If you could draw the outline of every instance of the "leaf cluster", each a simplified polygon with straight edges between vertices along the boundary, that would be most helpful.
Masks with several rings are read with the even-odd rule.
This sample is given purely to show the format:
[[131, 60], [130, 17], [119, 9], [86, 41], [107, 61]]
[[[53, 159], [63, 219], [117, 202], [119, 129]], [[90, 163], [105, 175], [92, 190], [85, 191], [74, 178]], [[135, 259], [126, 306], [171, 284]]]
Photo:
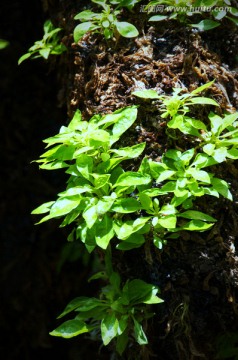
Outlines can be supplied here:
[[[147, 339], [142, 327], [142, 321], [151, 315], [147, 313], [146, 305], [162, 302], [157, 296], [158, 288], [139, 279], [129, 280], [122, 284], [119, 274], [113, 272], [110, 262], [110, 243], [119, 250], [128, 250], [140, 247], [147, 241], [153, 240], [154, 246], [161, 250], [168, 239], [173, 239], [179, 236], [180, 231], [205, 231], [212, 227], [216, 220], [210, 215], [197, 210], [194, 204], [196, 199], [206, 195], [226, 198], [232, 201], [232, 195], [225, 180], [217, 178], [212, 171], [208, 171], [213, 165], [238, 158], [237, 139], [237, 124], [238, 113], [230, 114], [221, 117], [210, 111], [207, 124], [188, 115], [194, 106], [218, 106], [218, 102], [198, 94], [207, 89], [213, 84], [213, 81], [199, 87], [190, 93], [184, 92], [179, 88], [174, 88], [171, 96], [159, 95], [153, 90], [136, 91], [132, 94], [146, 100], [158, 101], [162, 119], [167, 119], [168, 135], [171, 131], [194, 138], [196, 146], [185, 151], [170, 149], [165, 152], [158, 162], [143, 156], [145, 142], [126, 147], [118, 146], [120, 138], [137, 120], [137, 106], [130, 106], [105, 115], [95, 115], [88, 121], [84, 121], [78, 109], [68, 126], [62, 126], [58, 134], [45, 140], [48, 149], [37, 161], [42, 169], [51, 170], [64, 168], [69, 176], [66, 189], [58, 194], [57, 200], [45, 203], [34, 210], [32, 214], [46, 214], [39, 223], [55, 218], [64, 218], [60, 226], [75, 225], [68, 238], [69, 241], [77, 240], [82, 242], [90, 253], [98, 246], [106, 252], [106, 272], [94, 275], [91, 280], [99, 278], [108, 279], [109, 285], [102, 289], [99, 298], [81, 297], [73, 300], [66, 308], [60, 317], [74, 310], [77, 314], [75, 319], [66, 321], [50, 334], [67, 338], [86, 332], [101, 333], [104, 345], [109, 344], [112, 339], [116, 339], [116, 350], [121, 354], [127, 345], [130, 333], [140, 345], [147, 344]], [[124, 161], [132, 159], [140, 159], [137, 171], [125, 171]]]
[[167, 123], [168, 131], [168, 135], [172, 135], [170, 131], [174, 131], [178, 130], [184, 134], [194, 136], [198, 142], [197, 148], [202, 149], [205, 154], [201, 155], [201, 154], [198, 155], [200, 159], [204, 158], [204, 164], [199, 164], [199, 167], [214, 165], [216, 163], [220, 163], [229, 159], [238, 159], [238, 131], [237, 126], [238, 112], [225, 114], [224, 117], [219, 116], [211, 111], [208, 116], [208, 125], [203, 122], [203, 121], [195, 119], [188, 115], [191, 106], [200, 105], [220, 106], [215, 100], [205, 97], [198, 96], [198, 94], [211, 86], [214, 80], [199, 87], [191, 92], [180, 95], [182, 90], [181, 88], [174, 88], [173, 91], [172, 96], [158, 95], [155, 90], [145, 90], [132, 92], [135, 96], [146, 99], [152, 99], [159, 100], [163, 103], [160, 105], [161, 117], [170, 119]]
[[76, 298], [69, 303], [58, 318], [62, 318], [72, 312], [76, 313], [75, 318], [66, 321], [49, 334], [65, 338], [71, 338], [80, 334], [88, 332], [101, 333], [101, 337], [104, 345], [108, 345], [114, 338], [116, 341], [116, 349], [119, 354], [123, 353], [129, 341], [129, 336], [132, 335], [138, 344], [143, 345], [148, 343], [147, 338], [142, 326], [142, 322], [154, 315], [147, 311], [148, 304], [158, 304], [164, 301], [157, 296], [159, 289], [155, 286], [138, 279], [128, 280], [123, 287], [119, 274], [113, 271], [107, 266], [106, 276], [105, 273], [95, 274], [89, 281], [100, 278], [108, 278], [109, 284], [101, 289], [101, 293], [99, 298], [80, 297]]
[[20, 57], [18, 61], [18, 65], [19, 65], [24, 61], [29, 58], [35, 59], [41, 57], [45, 58], [43, 59], [48, 59], [49, 55], [59, 55], [66, 51], [67, 49], [65, 45], [61, 43], [61, 39], [59, 35], [59, 32], [63, 29], [59, 28], [55, 28], [50, 20], [47, 20], [44, 24], [44, 35], [42, 39], [38, 41], [35, 42], [33, 46], [29, 48], [28, 52]]
[[121, 1], [117, 0], [112, 0], [107, 3], [107, 0], [90, 0], [103, 8], [103, 10], [99, 13], [92, 12], [91, 10], [85, 10], [77, 14], [74, 18], [75, 20], [79, 20], [82, 22], [74, 28], [74, 41], [77, 42], [88, 32], [97, 32], [102, 33], [107, 40], [110, 39], [117, 33], [124, 37], [129, 38], [136, 37], [139, 33], [135, 26], [128, 22], [118, 20], [118, 16], [121, 12], [121, 9], [124, 8], [131, 10], [135, 4], [141, 0], [125, 0]]
[[[82, 120], [81, 114], [78, 110], [68, 127], [62, 127], [59, 134], [44, 141], [52, 148], [45, 152], [38, 161], [42, 169], [50, 169], [67, 168], [66, 173], [70, 175], [66, 190], [58, 194], [58, 199], [42, 205], [33, 211], [33, 214], [43, 214], [48, 213], [39, 223], [55, 218], [64, 217], [61, 227], [74, 223], [75, 227], [69, 236], [68, 240], [78, 239], [84, 243], [89, 252], [93, 251], [96, 245], [106, 250], [111, 240], [119, 240], [116, 246], [118, 250], [128, 250], [142, 246], [148, 236], [153, 237], [155, 246], [160, 247], [172, 233], [182, 230], [203, 231], [211, 227], [216, 220], [210, 216], [194, 210], [189, 212], [187, 207], [192, 207], [192, 202], [195, 197], [202, 196], [206, 194], [219, 197], [219, 194], [231, 199], [231, 195], [226, 182], [217, 178], [211, 173], [206, 172], [203, 168], [212, 165], [217, 162], [207, 154], [195, 154], [195, 148], [182, 152], [172, 149], [166, 152], [159, 163], [145, 158], [141, 162], [137, 172], [123, 170], [122, 162], [126, 160], [137, 158], [143, 154], [145, 143], [136, 144], [130, 147], [114, 148], [114, 144], [118, 141], [121, 135], [135, 122], [137, 115], [137, 109], [134, 105], [104, 116], [96, 115], [87, 122]], [[164, 198], [170, 194], [174, 195], [169, 202]]]
[[[231, 6], [231, 0], [198, 0], [194, 1], [174, 0], [154, 0], [149, 2], [147, 6], [148, 11], [151, 7], [155, 7], [158, 5], [165, 5], [164, 9], [169, 14], [163, 15], [155, 15], [149, 18], [149, 21], [153, 22], [155, 21], [172, 20], [174, 19], [186, 24], [201, 31], [205, 31], [213, 29], [217, 27], [221, 24], [222, 19], [225, 18], [231, 21], [236, 25], [238, 25], [238, 10]], [[190, 19], [195, 13], [203, 16], [208, 13], [198, 10], [204, 7], [213, 9], [209, 13], [209, 18], [202, 19], [199, 23], [190, 23]], [[189, 11], [190, 7], [196, 9], [196, 12], [193, 11]]]

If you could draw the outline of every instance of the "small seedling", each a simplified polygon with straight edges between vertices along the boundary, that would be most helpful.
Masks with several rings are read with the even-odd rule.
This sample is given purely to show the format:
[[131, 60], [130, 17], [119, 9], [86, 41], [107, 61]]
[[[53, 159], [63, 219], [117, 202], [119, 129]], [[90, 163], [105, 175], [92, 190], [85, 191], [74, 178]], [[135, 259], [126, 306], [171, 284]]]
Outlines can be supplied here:
[[[101, 6], [103, 9], [101, 13], [95, 13], [90, 10], [86, 10], [76, 15], [74, 19], [76, 20], [80, 20], [81, 24], [77, 25], [74, 30], [74, 41], [77, 42], [88, 32], [97, 32], [102, 33], [107, 40], [112, 38], [117, 33], [124, 37], [129, 38], [136, 37], [139, 33], [135, 26], [130, 23], [118, 20], [117, 17], [121, 12], [121, 7], [126, 7], [130, 9], [139, 1], [110, 1], [110, 6], [106, 0], [93, 0], [91, 1]], [[117, 5], [113, 10], [111, 5]]]
[[66, 51], [67, 49], [64, 44], [60, 42], [61, 40], [59, 36], [59, 32], [63, 29], [59, 28], [55, 28], [50, 20], [47, 20], [44, 24], [44, 35], [42, 39], [43, 40], [36, 41], [33, 46], [29, 48], [28, 52], [20, 57], [18, 61], [18, 65], [19, 65], [24, 61], [29, 58], [35, 59], [41, 57], [42, 57], [47, 60], [50, 55], [59, 55]]

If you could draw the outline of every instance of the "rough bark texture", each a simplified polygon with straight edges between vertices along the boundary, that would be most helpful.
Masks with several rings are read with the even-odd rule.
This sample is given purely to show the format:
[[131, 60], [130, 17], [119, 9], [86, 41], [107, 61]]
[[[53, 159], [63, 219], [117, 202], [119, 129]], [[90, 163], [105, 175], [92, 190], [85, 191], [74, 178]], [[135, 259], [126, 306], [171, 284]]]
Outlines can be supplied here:
[[[127, 132], [122, 141], [125, 146], [145, 141], [147, 145], [145, 154], [157, 160], [168, 147], [174, 147], [174, 140], [166, 136], [164, 120], [159, 116], [157, 105], [150, 102], [140, 101], [131, 95], [132, 91], [139, 88], [154, 88], [163, 93], [170, 94], [173, 87], [184, 86], [190, 91], [206, 82], [216, 79], [214, 85], [207, 91], [207, 95], [219, 102], [221, 112], [238, 109], [238, 78], [237, 69], [238, 47], [238, 31], [229, 21], [220, 27], [205, 33], [199, 33], [176, 22], [161, 23], [157, 26], [148, 25], [145, 14], [139, 13], [139, 7], [132, 13], [125, 11], [123, 16], [135, 24], [141, 33], [137, 39], [123, 39], [107, 42], [98, 34], [88, 35], [78, 44], [73, 43], [72, 32], [75, 25], [73, 17], [87, 5], [87, 1], [43, 1], [43, 8], [55, 24], [63, 28], [65, 32], [63, 41], [70, 50], [55, 64], [58, 81], [58, 89], [54, 88], [53, 93], [58, 91], [58, 104], [66, 105], [69, 119], [78, 107], [86, 119], [96, 113], [107, 113], [130, 104], [140, 104], [138, 119], [134, 127]], [[156, 308], [156, 314], [152, 321], [148, 322], [146, 330], [149, 338], [149, 345], [142, 348], [133, 343], [122, 359], [196, 360], [201, 359], [213, 360], [222, 340], [226, 335], [231, 347], [235, 347], [237, 339], [238, 291], [238, 222], [237, 203], [238, 183], [237, 179], [238, 169], [236, 161], [214, 167], [216, 175], [230, 183], [234, 201], [208, 198], [196, 202], [198, 209], [207, 212], [219, 220], [211, 230], [204, 233], [182, 233], [179, 239], [169, 241], [161, 253], [150, 242], [143, 248], [123, 253], [114, 252], [115, 265], [124, 279], [137, 277], [159, 286], [164, 304]], [[57, 311], [50, 307], [47, 300], [40, 308], [44, 313], [33, 335], [26, 337], [36, 343], [36, 347], [65, 347], [66, 359], [94, 358], [99, 359], [116, 359], [113, 347], [97, 353], [98, 343], [91, 348], [91, 341], [74, 340], [61, 345], [65, 340], [49, 340], [45, 329], [47, 322], [47, 312], [52, 310], [54, 316], [61, 310], [71, 295], [81, 295], [76, 291], [89, 295], [93, 290], [89, 288], [83, 289], [78, 282], [85, 282], [88, 270], [85, 266], [83, 275], [78, 269], [78, 265], [70, 265], [67, 273], [55, 281], [55, 270], [51, 269], [59, 259], [60, 245], [45, 245], [47, 241], [51, 242], [52, 223], [38, 230], [37, 248], [34, 240], [23, 252], [27, 260], [31, 258], [31, 251], [35, 252], [40, 246], [43, 258], [33, 255], [39, 261], [39, 265], [28, 263], [31, 275], [24, 274], [22, 278], [30, 280], [22, 285], [21, 290], [28, 292], [28, 287], [35, 278], [32, 272], [32, 267], [38, 274], [42, 284], [37, 287], [36, 298], [30, 297], [32, 303], [40, 301], [39, 294], [45, 297], [50, 293], [53, 301], [57, 302]], [[175, 143], [178, 148], [187, 149], [194, 145], [190, 136]], [[40, 94], [38, 109], [45, 118], [45, 127], [50, 116], [46, 109], [42, 112], [44, 97]], [[46, 178], [42, 182], [47, 195], [54, 193], [54, 189], [47, 189], [49, 182], [54, 185], [55, 178]], [[204, 121], [209, 111], [197, 107], [194, 114], [198, 118]], [[13, 266], [14, 276], [18, 268], [13, 261], [6, 261], [5, 275]], [[39, 196], [37, 188], [43, 185], [35, 180], [32, 185], [31, 193]], [[40, 121], [34, 125], [35, 131], [42, 131], [42, 138], [47, 137]], [[11, 305], [20, 316], [14, 296], [10, 293]], [[137, 170], [137, 163], [128, 164], [128, 170]], [[31, 310], [33, 306], [22, 307], [22, 315]], [[36, 90], [45, 94], [45, 85], [38, 80], [41, 90]], [[56, 107], [55, 96], [51, 94], [51, 104]], [[19, 320], [20, 331], [25, 331], [24, 323]], [[30, 355], [25, 357], [9, 357], [9, 359], [32, 358]], [[51, 260], [45, 258], [50, 247]], [[57, 111], [53, 109], [52, 117], [57, 118]], [[57, 232], [57, 236], [64, 237], [62, 232]], [[39, 198], [44, 196], [41, 188]], [[33, 329], [31, 323], [25, 328]], [[40, 234], [45, 231], [43, 240]], [[28, 315], [29, 322], [34, 320]], [[34, 314], [38, 311], [34, 305]], [[18, 136], [17, 141], [24, 141]], [[43, 340], [38, 340], [42, 333]], [[48, 289], [39, 290], [41, 286]]]

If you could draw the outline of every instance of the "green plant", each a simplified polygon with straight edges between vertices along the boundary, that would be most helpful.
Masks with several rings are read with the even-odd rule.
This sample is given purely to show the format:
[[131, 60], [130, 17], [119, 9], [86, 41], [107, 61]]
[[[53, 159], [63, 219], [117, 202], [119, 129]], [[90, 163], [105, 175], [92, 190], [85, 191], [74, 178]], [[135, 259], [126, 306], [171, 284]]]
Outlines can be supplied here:
[[41, 57], [45, 58], [43, 59], [48, 59], [49, 55], [59, 55], [68, 49], [60, 42], [59, 32], [63, 29], [59, 28], [55, 28], [50, 20], [47, 20], [44, 24], [44, 35], [42, 39], [43, 40], [36, 41], [33, 46], [29, 48], [28, 52], [20, 57], [18, 61], [18, 65], [19, 65], [25, 60], [29, 58], [35, 59]]
[[[204, 164], [198, 163], [197, 174], [194, 161], [188, 168], [189, 161], [194, 155], [194, 150], [180, 154], [173, 149], [166, 153], [164, 159], [176, 157], [176, 165], [170, 164], [166, 166], [167, 161], [161, 164], [149, 161], [144, 158], [137, 172], [124, 171], [121, 165], [122, 161], [139, 157], [145, 148], [145, 143], [116, 149], [111, 147], [129, 127], [135, 122], [137, 115], [137, 108], [132, 106], [104, 116], [96, 115], [87, 122], [82, 120], [80, 112], [78, 110], [68, 127], [62, 127], [58, 135], [45, 140], [48, 146], [56, 145], [42, 155], [38, 161], [42, 169], [56, 169], [66, 167], [66, 173], [70, 175], [66, 190], [58, 194], [58, 199], [42, 205], [33, 211], [33, 214], [49, 213], [39, 223], [43, 222], [52, 218], [65, 217], [61, 226], [65, 226], [74, 222], [75, 227], [69, 236], [69, 240], [78, 239], [82, 241], [90, 252], [97, 246], [106, 249], [110, 241], [116, 238], [121, 241], [117, 246], [117, 250], [128, 250], [142, 246], [145, 242], [148, 235], [153, 236], [155, 245], [160, 247], [166, 234], [186, 228], [191, 231], [198, 230], [204, 231], [210, 227], [215, 220], [211, 217], [194, 212], [182, 214], [183, 208], [176, 209], [181, 205], [182, 201], [177, 201], [170, 204], [164, 202], [164, 199], [159, 207], [158, 196], [164, 195], [174, 191], [174, 187], [170, 189], [171, 181], [161, 189], [152, 187], [153, 178], [159, 183], [172, 177], [179, 183], [185, 169], [188, 181], [184, 185], [186, 191], [180, 187], [175, 194], [184, 201], [184, 190], [188, 197], [196, 194], [199, 179], [209, 192], [207, 176], [203, 179], [198, 178]], [[198, 226], [191, 226], [191, 221], [177, 227], [177, 221], [180, 217], [191, 219], [199, 220]], [[178, 155], [185, 162], [177, 162]], [[145, 216], [140, 216], [143, 211]]]
[[[198, 0], [194, 1], [174, 0], [152, 0], [146, 7], [149, 12], [151, 8], [156, 8], [157, 5], [161, 5], [164, 6], [163, 11], [167, 13], [166, 15], [155, 15], [149, 18], [149, 21], [162, 21], [167, 19], [170, 20], [175, 19], [201, 31], [205, 31], [213, 29], [219, 26], [222, 19], [227, 18], [238, 26], [238, 19], [236, 18], [238, 15], [238, 10], [231, 6], [231, 0]], [[195, 14], [209, 14], [209, 17], [201, 20], [199, 23], [195, 23], [191, 24], [189, 18]], [[209, 12], [208, 9], [212, 9]], [[210, 18], [211, 15], [213, 19]]]
[[[120, 13], [122, 7], [126, 7], [130, 10], [139, 0], [126, 0], [122, 1], [112, 0], [109, 5], [106, 0], [92, 0], [92, 2], [97, 4], [103, 8], [102, 13], [95, 13], [90, 10], [86, 10], [78, 14], [73, 18], [76, 20], [80, 20], [81, 24], [77, 25], [74, 30], [74, 41], [77, 42], [88, 32], [99, 32], [103, 34], [106, 39], [112, 38], [117, 31], [121, 36], [128, 38], [136, 37], [138, 35], [138, 31], [135, 26], [127, 22], [118, 21], [117, 17]], [[117, 5], [113, 10], [111, 5]]]
[[119, 274], [112, 270], [111, 259], [111, 254], [107, 250], [106, 259], [106, 272], [95, 274], [89, 281], [100, 278], [109, 281], [108, 285], [102, 288], [99, 298], [83, 297], [78, 297], [70, 302], [59, 317], [59, 319], [73, 311], [77, 313], [74, 319], [66, 321], [49, 334], [59, 337], [70, 338], [86, 332], [93, 332], [94, 336], [100, 333], [104, 345], [108, 345], [113, 339], [116, 339], [116, 349], [121, 355], [129, 342], [129, 336], [133, 335], [134, 339], [141, 345], [146, 345], [148, 341], [141, 324], [154, 314], [148, 312], [148, 304], [158, 304], [164, 302], [157, 296], [158, 288], [139, 279], [127, 280], [123, 287]]
[[[105, 346], [115, 337], [117, 350], [121, 355], [127, 344], [128, 336], [132, 334], [135, 340], [142, 345], [148, 342], [141, 323], [154, 314], [147, 313], [147, 305], [162, 302], [157, 296], [159, 289], [138, 279], [121, 281], [119, 274], [112, 270], [111, 259], [111, 245], [118, 250], [128, 250], [140, 247], [146, 242], [152, 241], [157, 249], [162, 249], [167, 240], [179, 237], [180, 231], [205, 231], [212, 227], [216, 219], [196, 209], [195, 199], [207, 195], [232, 199], [228, 183], [222, 179], [217, 178], [213, 172], [205, 169], [228, 159], [238, 159], [237, 142], [237, 123], [238, 113], [226, 115], [222, 118], [210, 112], [208, 125], [187, 115], [193, 106], [202, 105], [219, 106], [214, 100], [197, 95], [212, 85], [212, 81], [189, 93], [182, 93], [182, 89], [174, 89], [171, 96], [159, 95], [153, 90], [136, 91], [132, 94], [145, 99], [152, 99], [160, 102], [161, 116], [168, 119], [168, 131], [179, 131], [183, 134], [193, 136], [196, 146], [185, 151], [170, 149], [163, 154], [160, 161], [154, 161], [147, 157], [141, 157], [145, 148], [145, 142], [126, 147], [115, 147], [115, 143], [120, 143], [120, 137], [135, 123], [137, 116], [137, 106], [130, 106], [106, 115], [95, 115], [88, 121], [84, 121], [78, 109], [68, 126], [61, 127], [59, 134], [45, 140], [49, 149], [37, 161], [42, 169], [51, 170], [65, 168], [69, 177], [66, 190], [58, 194], [58, 199], [44, 204], [34, 210], [32, 214], [46, 214], [39, 223], [55, 218], [64, 218], [60, 226], [74, 225], [73, 229], [68, 237], [68, 241], [81, 241], [90, 253], [98, 246], [105, 252], [106, 271], [94, 275], [91, 280], [100, 278], [109, 280], [109, 285], [102, 289], [99, 298], [81, 297], [73, 300], [62, 313], [60, 318], [72, 311], [77, 311], [76, 319], [66, 321], [50, 334], [67, 338], [86, 332], [100, 333]], [[137, 171], [124, 171], [123, 162], [130, 159], [136, 159]]]
[[161, 117], [170, 119], [167, 124], [168, 128], [173, 130], [177, 129], [186, 135], [188, 134], [196, 137], [198, 142], [198, 147], [203, 149], [205, 153], [214, 159], [210, 161], [212, 164], [214, 160], [218, 163], [225, 161], [227, 158], [234, 159], [238, 159], [238, 131], [237, 126], [238, 112], [231, 114], [226, 114], [223, 118], [212, 112], [208, 114], [209, 126], [203, 122], [186, 115], [190, 112], [190, 107], [194, 105], [205, 105], [220, 106], [217, 102], [210, 98], [197, 96], [198, 94], [212, 85], [214, 81], [208, 83], [199, 87], [190, 93], [185, 93], [180, 95], [182, 88], [177, 88], [173, 89], [172, 96], [158, 95], [156, 91], [152, 90], [135, 91], [133, 94], [138, 97], [148, 99], [154, 99], [162, 101], [160, 108], [162, 112]]
[[238, 159], [238, 131], [237, 126], [238, 112], [231, 114], [226, 114], [223, 118], [211, 112], [208, 117], [210, 121], [210, 132], [206, 127], [201, 133], [201, 145], [204, 152], [215, 159], [219, 163], [227, 160], [228, 159]]
[[32, 213], [50, 213], [39, 222], [54, 218], [66, 216], [61, 226], [77, 221], [77, 228], [73, 233], [84, 242], [88, 250], [92, 251], [96, 245], [104, 249], [108, 246], [109, 242], [114, 236], [113, 222], [115, 213], [126, 214], [139, 211], [141, 206], [136, 199], [128, 197], [138, 185], [148, 184], [151, 180], [149, 176], [134, 172], [124, 172], [120, 165], [122, 161], [140, 156], [146, 144], [140, 144], [130, 147], [115, 149], [111, 147], [120, 137], [136, 120], [137, 112], [136, 107], [129, 107], [102, 117], [98, 115], [94, 116], [89, 122], [83, 121], [78, 110], [68, 127], [61, 128], [60, 133], [54, 137], [45, 140], [50, 146], [60, 143], [42, 155], [41, 168], [52, 169], [67, 167], [66, 173], [71, 174], [66, 191], [59, 194], [58, 200], [42, 205]]
[[1, 50], [9, 46], [9, 42], [7, 40], [1, 39], [0, 40], [0, 50]]
[[170, 120], [167, 124], [168, 128], [173, 129], [178, 129], [185, 134], [188, 134], [200, 137], [199, 130], [205, 130], [206, 128], [205, 124], [199, 120], [193, 119], [186, 115], [190, 110], [190, 105], [211, 105], [218, 106], [218, 103], [214, 100], [206, 97], [202, 97], [198, 96], [198, 94], [210, 87], [214, 81], [205, 84], [192, 91], [191, 93], [187, 93], [180, 94], [184, 90], [181, 88], [174, 88], [172, 95], [168, 96], [164, 95], [160, 95], [154, 90], [150, 90], [134, 91], [132, 94], [140, 98], [149, 99], [160, 100], [162, 103], [159, 109], [162, 111], [161, 118], [169, 118]]

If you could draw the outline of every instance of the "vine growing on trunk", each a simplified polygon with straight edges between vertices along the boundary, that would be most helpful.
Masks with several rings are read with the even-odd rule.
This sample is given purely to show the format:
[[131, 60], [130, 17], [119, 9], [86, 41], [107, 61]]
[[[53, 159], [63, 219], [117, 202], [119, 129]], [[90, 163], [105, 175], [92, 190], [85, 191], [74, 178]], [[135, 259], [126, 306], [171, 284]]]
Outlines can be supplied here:
[[[143, 323], [154, 314], [150, 311], [151, 304], [158, 304], [163, 301], [157, 296], [159, 288], [138, 279], [122, 281], [119, 274], [112, 267], [111, 250], [126, 251], [140, 247], [152, 240], [155, 247], [161, 250], [166, 243], [179, 237], [181, 231], [205, 231], [212, 227], [216, 220], [212, 215], [198, 211], [195, 200], [203, 196], [224, 197], [232, 201], [232, 196], [227, 182], [215, 176], [212, 169], [214, 165], [227, 161], [238, 159], [238, 112], [220, 117], [211, 111], [208, 116], [207, 124], [188, 115], [194, 106], [204, 106], [217, 107], [218, 103], [212, 99], [197, 95], [212, 85], [213, 81], [190, 92], [182, 93], [182, 88], [175, 88], [171, 96], [159, 95], [153, 90], [134, 91], [133, 95], [149, 101], [156, 101], [162, 117], [167, 119], [167, 136], [190, 136], [194, 138], [194, 147], [183, 151], [176, 148], [168, 149], [162, 156], [160, 161], [155, 161], [143, 155], [146, 144], [141, 143], [128, 147], [120, 147], [120, 139], [129, 128], [136, 122], [138, 106], [130, 106], [105, 115], [96, 114], [89, 121], [85, 121], [78, 109], [67, 127], [63, 126], [58, 134], [45, 140], [48, 149], [37, 161], [42, 169], [52, 170], [64, 168], [69, 176], [65, 190], [58, 194], [58, 198], [34, 209], [33, 214], [46, 214], [39, 223], [55, 218], [64, 218], [60, 226], [74, 225], [67, 240], [82, 242], [90, 253], [98, 246], [105, 252], [105, 271], [102, 276], [109, 284], [102, 289], [99, 298], [81, 297], [73, 300], [62, 313], [61, 317], [73, 311], [77, 313], [73, 320], [68, 320], [51, 332], [52, 335], [68, 338], [87, 332], [100, 331], [104, 345], [108, 345], [115, 337], [117, 350], [121, 355], [126, 348], [129, 333], [141, 345], [148, 343], [143, 328]], [[123, 165], [125, 160], [137, 159], [137, 171], [126, 171]], [[95, 279], [100, 278], [101, 274], [95, 275]]]

